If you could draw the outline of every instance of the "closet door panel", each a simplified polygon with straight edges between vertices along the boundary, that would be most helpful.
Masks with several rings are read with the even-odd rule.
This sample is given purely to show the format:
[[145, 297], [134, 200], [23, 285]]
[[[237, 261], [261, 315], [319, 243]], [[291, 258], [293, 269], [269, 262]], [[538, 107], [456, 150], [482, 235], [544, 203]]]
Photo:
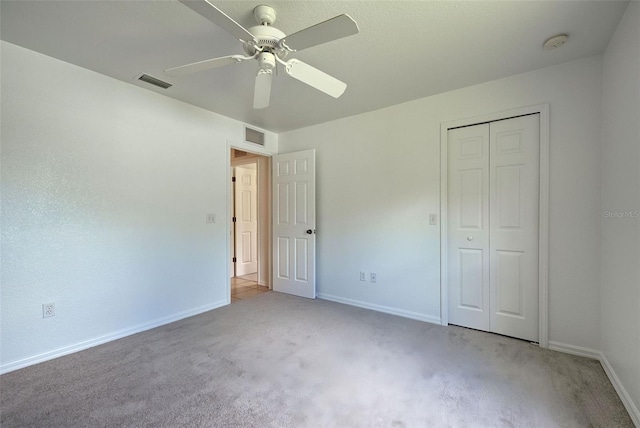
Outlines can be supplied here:
[[539, 115], [530, 115], [490, 123], [489, 189], [490, 201], [490, 249], [491, 331], [532, 341], [538, 341], [538, 244], [539, 218]]
[[490, 329], [489, 277], [489, 181], [489, 124], [448, 130], [448, 242], [449, 323], [484, 330]]

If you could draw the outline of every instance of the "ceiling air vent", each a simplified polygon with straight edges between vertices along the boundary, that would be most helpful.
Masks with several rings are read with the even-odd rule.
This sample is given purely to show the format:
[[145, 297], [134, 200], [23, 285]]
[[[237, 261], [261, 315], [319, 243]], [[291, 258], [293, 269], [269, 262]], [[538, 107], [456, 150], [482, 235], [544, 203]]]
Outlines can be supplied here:
[[142, 74], [138, 79], [144, 82], [157, 86], [161, 88], [166, 89], [172, 86], [174, 86], [173, 85], [146, 74]]
[[247, 127], [245, 127], [245, 141], [264, 146], [264, 133]]

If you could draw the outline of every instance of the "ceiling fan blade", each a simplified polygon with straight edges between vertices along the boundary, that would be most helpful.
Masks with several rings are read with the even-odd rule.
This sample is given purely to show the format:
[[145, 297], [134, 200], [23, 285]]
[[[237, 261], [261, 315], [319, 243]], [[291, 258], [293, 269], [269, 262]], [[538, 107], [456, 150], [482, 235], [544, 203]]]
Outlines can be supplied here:
[[264, 69], [260, 69], [256, 76], [254, 94], [254, 109], [260, 109], [265, 108], [269, 106], [269, 102], [271, 89], [272, 77], [272, 70]]
[[245, 60], [246, 58], [240, 55], [232, 55], [230, 56], [220, 57], [201, 61], [165, 70], [165, 73], [171, 76], [178, 77], [202, 71], [222, 66], [233, 64]]
[[314, 46], [356, 34], [360, 31], [357, 24], [350, 16], [343, 14], [333, 18], [302, 30], [287, 36], [279, 42], [282, 46], [294, 51], [299, 51]]
[[340, 97], [344, 92], [347, 86], [345, 83], [297, 59], [292, 59], [286, 63], [285, 71], [292, 77], [308, 85], [333, 97], [336, 98]]
[[244, 41], [253, 41], [257, 43], [257, 41], [251, 33], [219, 9], [209, 0], [179, 0], [179, 1], [226, 31], [238, 39]]

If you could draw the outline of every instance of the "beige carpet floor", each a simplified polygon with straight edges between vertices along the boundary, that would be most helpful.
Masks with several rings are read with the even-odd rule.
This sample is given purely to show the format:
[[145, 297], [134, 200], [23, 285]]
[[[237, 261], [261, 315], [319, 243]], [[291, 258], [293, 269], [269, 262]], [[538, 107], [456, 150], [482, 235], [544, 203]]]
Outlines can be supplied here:
[[1, 427], [471, 427], [633, 427], [632, 422], [598, 362], [538, 348], [526, 342], [453, 326], [443, 327], [320, 300], [313, 301], [273, 292], [97, 347], [0, 376]]

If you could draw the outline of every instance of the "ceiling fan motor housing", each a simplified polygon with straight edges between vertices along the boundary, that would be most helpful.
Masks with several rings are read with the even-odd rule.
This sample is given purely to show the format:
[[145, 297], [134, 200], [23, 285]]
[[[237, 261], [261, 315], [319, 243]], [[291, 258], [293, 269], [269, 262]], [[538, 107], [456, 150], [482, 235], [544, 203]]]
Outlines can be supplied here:
[[277, 55], [281, 60], [289, 53], [285, 50], [280, 48], [278, 44], [279, 40], [285, 37], [285, 33], [274, 27], [263, 25], [259, 25], [249, 28], [248, 30], [255, 38], [259, 42], [255, 43], [244, 43], [244, 49], [247, 54], [251, 56], [255, 55], [259, 48], [264, 52], [271, 52]]

